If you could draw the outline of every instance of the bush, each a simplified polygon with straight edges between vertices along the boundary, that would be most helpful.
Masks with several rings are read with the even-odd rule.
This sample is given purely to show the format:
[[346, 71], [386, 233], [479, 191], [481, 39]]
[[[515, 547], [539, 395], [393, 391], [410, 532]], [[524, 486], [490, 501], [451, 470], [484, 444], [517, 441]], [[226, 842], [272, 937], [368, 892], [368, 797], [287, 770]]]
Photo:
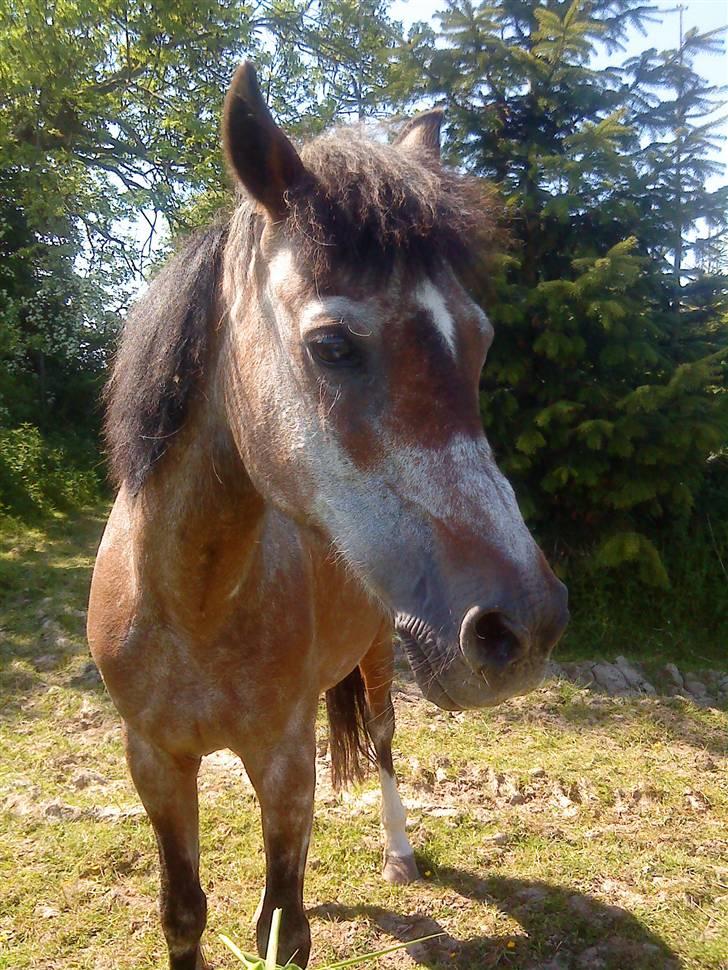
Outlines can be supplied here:
[[99, 500], [102, 489], [102, 474], [99, 470], [99, 456], [92, 442], [69, 435], [63, 436], [55, 435], [43, 436], [37, 427], [27, 422], [13, 428], [0, 429], [0, 513], [25, 517], [87, 506]]
[[668, 658], [688, 667], [715, 667], [724, 665], [728, 640], [728, 456], [716, 456], [710, 463], [704, 487], [689, 520], [673, 523], [670, 528], [652, 529], [652, 540], [665, 572], [665, 584], [646, 591], [644, 585], [637, 583], [630, 562], [609, 566], [586, 552], [571, 559], [568, 575], [572, 621], [556, 659], [575, 659], [624, 654], [646, 660], [663, 661]]

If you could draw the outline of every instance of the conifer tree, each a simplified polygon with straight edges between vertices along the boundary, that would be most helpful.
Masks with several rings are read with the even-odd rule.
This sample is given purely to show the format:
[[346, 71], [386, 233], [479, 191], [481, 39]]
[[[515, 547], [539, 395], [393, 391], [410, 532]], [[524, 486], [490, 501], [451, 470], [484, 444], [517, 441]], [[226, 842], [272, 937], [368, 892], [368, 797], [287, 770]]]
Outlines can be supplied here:
[[[503, 195], [514, 241], [491, 285], [489, 307], [497, 335], [482, 382], [483, 417], [507, 473], [514, 478], [524, 511], [557, 559], [588, 549], [594, 561], [610, 567], [634, 562], [644, 581], [663, 585], [669, 581], [658, 548], [661, 529], [689, 515], [706, 475], [706, 459], [724, 445], [726, 427], [722, 396], [716, 393], [726, 332], [720, 305], [726, 287], [723, 278], [700, 274], [703, 291], [711, 294], [696, 317], [685, 284], [692, 229], [705, 219], [718, 231], [723, 193], [708, 193], [702, 185], [710, 163], [700, 159], [712, 130], [693, 121], [712, 96], [689, 65], [701, 40], [688, 34], [682, 56], [648, 53], [622, 70], [592, 63], [597, 48], [618, 52], [629, 28], [643, 24], [651, 8], [626, 0], [508, 0], [477, 4], [454, 0], [442, 16], [439, 33], [420, 24], [412, 32], [402, 76], [421, 78], [420, 90], [446, 98], [454, 158], [465, 158], [470, 169], [495, 181]], [[675, 74], [658, 82], [660, 64], [675, 63]], [[665, 101], [665, 85], [679, 91], [674, 104]], [[658, 137], [645, 144], [649, 131]]]

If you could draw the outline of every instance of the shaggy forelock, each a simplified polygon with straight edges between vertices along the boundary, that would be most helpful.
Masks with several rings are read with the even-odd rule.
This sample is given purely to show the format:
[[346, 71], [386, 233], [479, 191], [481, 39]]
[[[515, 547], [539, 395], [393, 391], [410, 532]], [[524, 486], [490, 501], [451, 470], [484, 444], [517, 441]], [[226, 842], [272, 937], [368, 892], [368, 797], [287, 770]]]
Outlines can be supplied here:
[[318, 272], [352, 268], [358, 272], [389, 273], [395, 263], [422, 269], [445, 259], [457, 270], [470, 259], [477, 247], [480, 256], [495, 226], [493, 193], [482, 182], [445, 168], [430, 154], [371, 141], [355, 129], [344, 129], [322, 135], [306, 145], [300, 154], [309, 176], [287, 193], [288, 214], [283, 229], [295, 245], [299, 260]]

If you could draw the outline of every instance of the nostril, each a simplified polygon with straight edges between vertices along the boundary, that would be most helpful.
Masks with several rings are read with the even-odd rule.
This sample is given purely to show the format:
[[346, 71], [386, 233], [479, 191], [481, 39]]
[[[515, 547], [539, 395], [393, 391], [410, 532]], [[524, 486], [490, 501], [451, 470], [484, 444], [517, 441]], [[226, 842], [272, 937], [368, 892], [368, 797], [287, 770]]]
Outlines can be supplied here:
[[525, 635], [500, 610], [484, 610], [478, 607], [473, 607], [466, 616], [461, 627], [461, 648], [469, 664], [478, 671], [502, 671], [514, 663], [523, 655], [525, 647]]

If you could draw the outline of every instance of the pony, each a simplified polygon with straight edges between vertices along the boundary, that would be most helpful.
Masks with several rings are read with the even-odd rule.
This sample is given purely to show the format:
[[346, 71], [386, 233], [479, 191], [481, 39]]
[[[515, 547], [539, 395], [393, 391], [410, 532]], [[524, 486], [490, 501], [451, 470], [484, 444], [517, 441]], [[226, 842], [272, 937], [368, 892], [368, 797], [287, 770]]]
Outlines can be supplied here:
[[326, 693], [334, 780], [345, 783], [373, 757], [381, 779], [385, 879], [402, 884], [418, 877], [392, 761], [393, 633], [398, 633], [423, 695], [449, 711], [493, 705], [540, 684], [548, 656], [567, 622], [567, 597], [522, 519], [512, 488], [496, 465], [479, 416], [479, 379], [494, 330], [459, 279], [477, 240], [493, 232], [492, 209], [480, 185], [440, 163], [441, 110], [428, 111], [409, 121], [393, 144], [377, 143], [352, 130], [323, 134], [298, 151], [274, 121], [261, 95], [251, 63], [239, 66], [224, 102], [222, 137], [227, 163], [239, 188], [234, 211], [192, 237], [159, 274], [127, 320], [106, 392], [107, 453], [119, 489], [98, 552], [90, 593], [87, 640], [122, 720], [128, 768], [157, 838], [161, 871], [160, 914], [172, 970], [201, 970], [207, 966], [199, 943], [206, 923], [206, 898], [199, 880], [197, 775], [202, 756], [226, 747], [240, 756], [260, 801], [267, 876], [257, 919], [257, 947], [264, 952], [275, 907], [282, 910], [278, 959], [307, 965], [311, 934], [303, 905], [303, 881], [313, 813], [316, 715], [321, 694]]

